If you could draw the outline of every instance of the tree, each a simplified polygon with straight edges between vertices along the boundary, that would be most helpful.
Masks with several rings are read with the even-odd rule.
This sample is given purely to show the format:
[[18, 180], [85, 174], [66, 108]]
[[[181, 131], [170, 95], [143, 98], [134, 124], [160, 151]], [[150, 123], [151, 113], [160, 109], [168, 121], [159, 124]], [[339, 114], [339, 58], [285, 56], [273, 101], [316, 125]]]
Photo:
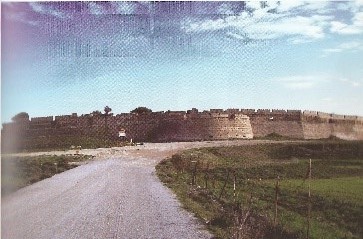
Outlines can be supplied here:
[[96, 110], [90, 113], [94, 116], [98, 115], [97, 116], [103, 115], [102, 114], [102, 112], [98, 110]]
[[17, 114], [11, 118], [13, 120], [11, 121], [18, 122], [22, 120], [29, 120], [29, 114], [25, 112], [21, 112]]
[[104, 111], [105, 111], [105, 115], [109, 115], [109, 112], [113, 111], [112, 110], [109, 106], [105, 106]]
[[107, 119], [108, 117], [106, 116], [109, 116], [109, 112], [113, 111], [112, 110], [109, 106], [105, 106], [104, 109], [105, 115], [104, 113], [105, 118], [105, 122], [106, 134], [108, 137], [108, 128]]
[[138, 107], [133, 110], [129, 112], [131, 113], [142, 114], [144, 114], [151, 113], [152, 111], [152, 110], [146, 107]]

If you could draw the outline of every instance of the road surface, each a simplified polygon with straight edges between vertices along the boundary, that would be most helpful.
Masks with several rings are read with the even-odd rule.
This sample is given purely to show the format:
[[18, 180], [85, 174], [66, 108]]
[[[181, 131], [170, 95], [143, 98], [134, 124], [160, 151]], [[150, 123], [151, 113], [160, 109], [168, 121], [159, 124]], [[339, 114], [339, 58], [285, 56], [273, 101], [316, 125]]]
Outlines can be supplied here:
[[[146, 144], [142, 146], [105, 149], [82, 150], [82, 154], [91, 154], [96, 156], [96, 160], [46, 179], [24, 188], [2, 198], [1, 225], [3, 239], [40, 238], [63, 238], [67, 239], [76, 238], [169, 238], [211, 238], [212, 236], [192, 215], [184, 210], [176, 199], [173, 193], [158, 180], [155, 174], [155, 166], [161, 159], [171, 155], [181, 149], [219, 145], [242, 144], [254, 144], [258, 141], [238, 141], [232, 142], [215, 142], [174, 143], [158, 144]], [[39, 153], [42, 154], [63, 154], [72, 153], [71, 151], [63, 152]]]

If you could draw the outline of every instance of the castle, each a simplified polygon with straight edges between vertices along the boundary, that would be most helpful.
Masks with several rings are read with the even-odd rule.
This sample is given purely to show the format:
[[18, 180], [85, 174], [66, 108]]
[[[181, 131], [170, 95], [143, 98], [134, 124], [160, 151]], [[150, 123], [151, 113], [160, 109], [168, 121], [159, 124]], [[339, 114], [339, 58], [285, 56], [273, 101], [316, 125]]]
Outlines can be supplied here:
[[123, 113], [115, 115], [94, 115], [90, 114], [79, 116], [75, 113], [71, 115], [26, 118], [10, 123], [3, 124], [2, 134], [3, 138], [2, 143], [3, 148], [9, 147], [16, 142], [25, 148], [40, 147], [45, 147], [60, 137], [64, 143], [69, 138], [81, 136], [88, 137], [104, 137], [117, 139], [121, 128], [125, 131], [128, 139], [145, 142], [197, 141], [206, 140], [247, 139], [263, 137], [274, 133], [279, 135], [297, 139], [313, 139], [328, 138], [332, 136], [348, 140], [363, 140], [363, 117], [331, 114], [316, 111], [253, 109], [213, 109], [201, 112], [194, 108], [187, 111], [177, 111], [153, 112], [140, 114], [132, 113]]

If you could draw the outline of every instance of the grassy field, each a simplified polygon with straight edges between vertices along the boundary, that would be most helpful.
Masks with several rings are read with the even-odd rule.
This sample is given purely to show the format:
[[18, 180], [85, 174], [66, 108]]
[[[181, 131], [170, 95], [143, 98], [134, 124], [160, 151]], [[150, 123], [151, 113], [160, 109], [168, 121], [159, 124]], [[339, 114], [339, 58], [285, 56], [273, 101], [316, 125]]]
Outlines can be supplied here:
[[122, 145], [119, 139], [106, 139], [102, 137], [72, 136], [73, 137], [65, 136], [58, 136], [50, 139], [42, 138], [35, 138], [31, 139], [23, 145], [22, 149], [13, 150], [13, 152], [36, 152], [40, 151], [61, 150], [66, 150], [70, 149], [70, 146], [80, 146], [83, 148], [92, 148], [111, 147], [122, 146]]
[[[196, 149], [185, 151], [161, 162], [157, 167], [157, 172], [160, 179], [177, 194], [186, 209], [190, 210], [207, 225], [217, 238], [308, 238], [363, 238], [363, 142], [325, 141], [313, 141], [304, 143], [288, 143]], [[312, 159], [311, 181], [308, 179], [309, 165], [309, 159]], [[310, 183], [311, 197], [308, 197], [308, 187]], [[278, 188], [275, 186], [279, 176]]]
[[77, 163], [89, 160], [93, 156], [81, 155], [69, 155], [65, 156], [48, 156], [26, 157], [1, 157], [1, 189], [2, 197], [21, 188], [27, 186], [36, 182], [52, 176], [75, 167], [77, 167]]
[[29, 137], [25, 137], [20, 140], [12, 139], [11, 137], [7, 138], [2, 135], [1, 143], [2, 149], [2, 153], [30, 152], [46, 151], [57, 150], [68, 150], [72, 146], [80, 146], [83, 148], [93, 148], [118, 147], [122, 146], [127, 142], [120, 141], [119, 137], [106, 137], [103, 132], [85, 136], [80, 133], [71, 135], [54, 134], [47, 136], [37, 136], [37, 137], [29, 135]]

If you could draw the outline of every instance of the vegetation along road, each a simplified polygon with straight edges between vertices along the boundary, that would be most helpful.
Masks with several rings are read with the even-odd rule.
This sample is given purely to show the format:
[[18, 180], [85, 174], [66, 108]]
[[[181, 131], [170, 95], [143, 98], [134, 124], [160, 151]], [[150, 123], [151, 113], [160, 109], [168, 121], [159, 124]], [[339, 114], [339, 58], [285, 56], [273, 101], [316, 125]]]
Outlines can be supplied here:
[[[92, 160], [82, 165], [7, 194], [2, 196], [2, 238], [143, 238], [208, 238], [212, 237], [192, 215], [181, 208], [173, 193], [161, 183], [155, 174], [155, 165], [163, 159], [181, 150], [195, 147], [218, 146], [227, 146], [233, 144], [255, 144], [262, 141], [225, 141], [223, 142], [206, 142], [151, 144], [129, 147], [101, 149], [87, 149], [81, 150], [82, 154], [95, 156]], [[18, 157], [23, 156], [56, 155], [76, 153], [74, 151], [60, 151], [14, 155]], [[9, 155], [2, 155], [4, 160]]]
[[173, 156], [157, 165], [156, 170], [160, 179], [175, 192], [178, 198], [188, 210], [192, 211], [207, 227], [218, 238], [333, 238], [363, 238], [363, 141], [345, 141], [332, 139], [328, 140], [251, 145], [222, 147], [214, 147], [186, 150]]
[[[308, 235], [312, 238], [360, 238], [362, 215], [362, 168], [363, 142], [348, 142], [336, 140], [324, 141], [242, 140], [236, 141], [194, 142], [149, 144], [134, 146], [80, 150], [80, 155], [74, 156], [75, 150], [2, 155], [2, 238], [213, 238], [304, 238]], [[308, 172], [309, 159], [312, 159], [311, 199], [308, 196]], [[11, 167], [21, 161], [23, 166], [21, 174]], [[157, 174], [163, 183], [172, 189], [174, 193], [159, 181]], [[27, 180], [17, 181], [21, 176]], [[32, 159], [39, 163], [29, 163]], [[50, 172], [55, 168], [57, 174]]]

